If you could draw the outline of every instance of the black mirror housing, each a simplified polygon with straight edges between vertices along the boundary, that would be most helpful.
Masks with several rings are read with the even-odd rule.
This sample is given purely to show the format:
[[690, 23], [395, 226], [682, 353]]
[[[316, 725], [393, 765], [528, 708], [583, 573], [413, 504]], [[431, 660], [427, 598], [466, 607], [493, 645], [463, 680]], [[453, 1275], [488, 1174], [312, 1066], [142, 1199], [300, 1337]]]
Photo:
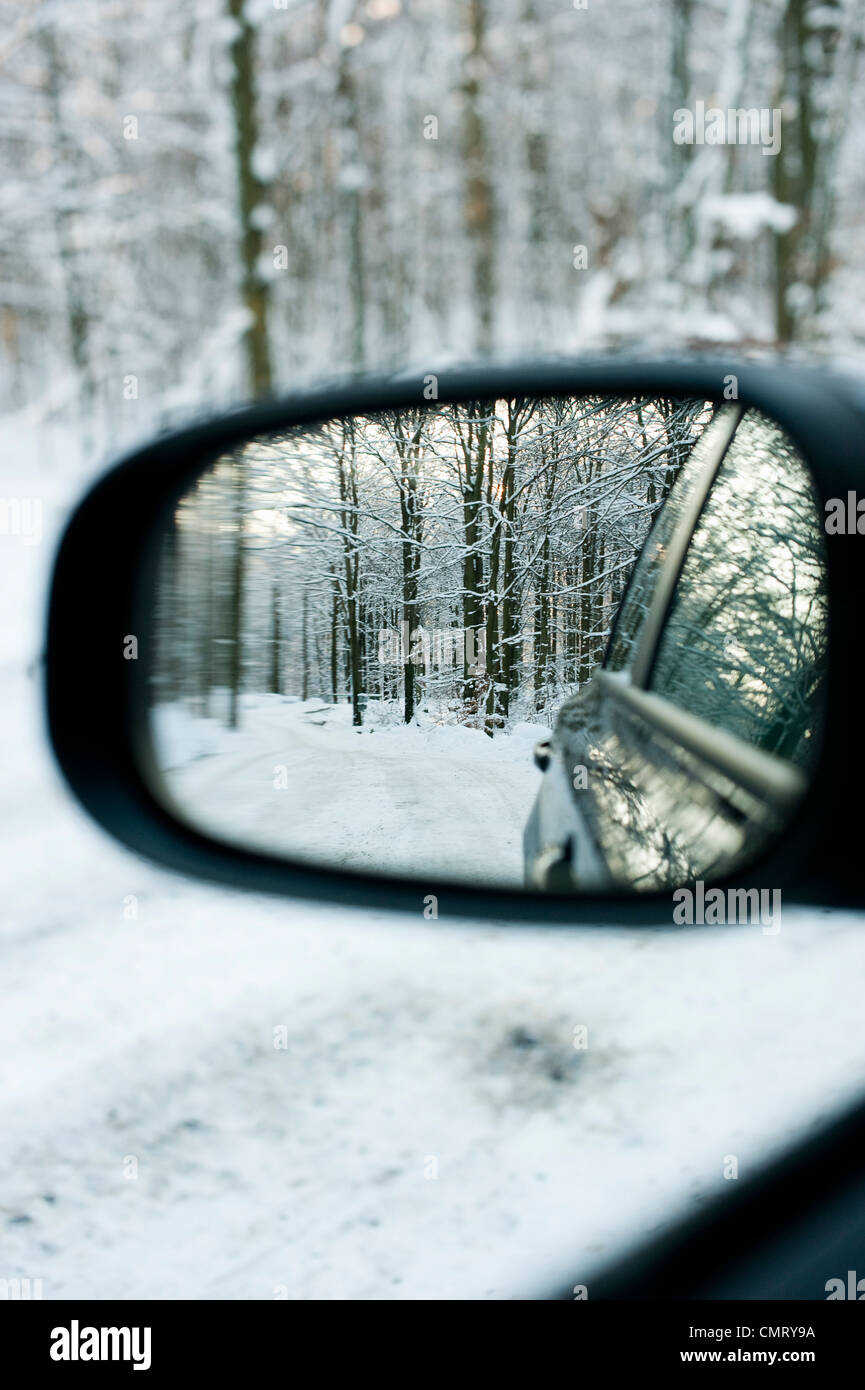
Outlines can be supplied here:
[[[52, 579], [45, 660], [45, 696], [50, 737], [60, 766], [74, 794], [99, 824], [132, 849], [179, 871], [238, 887], [364, 907], [419, 911], [430, 894], [436, 898], [439, 918], [472, 917], [515, 923], [576, 925], [673, 926], [669, 893], [591, 893], [578, 897], [552, 892], [539, 898], [508, 891], [322, 869], [215, 842], [177, 819], [153, 796], [147, 770], [145, 679], [151, 616], [141, 597], [157, 563], [153, 538], [158, 519], [205, 466], [250, 437], [328, 419], [419, 406], [428, 398], [430, 375], [362, 381], [281, 401], [268, 401], [165, 436], [127, 457], [98, 481], [78, 507], [61, 542]], [[530, 366], [445, 373], [435, 378], [437, 404], [536, 395], [593, 394], [701, 396], [710, 401], [737, 400], [774, 418], [793, 438], [808, 463], [827, 518], [850, 513], [849, 496], [865, 490], [865, 401], [853, 385], [819, 372], [724, 362]], [[851, 813], [852, 798], [862, 784], [863, 747], [859, 734], [858, 590], [862, 583], [865, 538], [827, 528], [829, 608], [829, 661], [826, 726], [820, 762], [808, 794], [781, 838], [734, 886], [779, 889], [787, 902], [860, 905], [864, 897], [857, 873], [858, 821]]]

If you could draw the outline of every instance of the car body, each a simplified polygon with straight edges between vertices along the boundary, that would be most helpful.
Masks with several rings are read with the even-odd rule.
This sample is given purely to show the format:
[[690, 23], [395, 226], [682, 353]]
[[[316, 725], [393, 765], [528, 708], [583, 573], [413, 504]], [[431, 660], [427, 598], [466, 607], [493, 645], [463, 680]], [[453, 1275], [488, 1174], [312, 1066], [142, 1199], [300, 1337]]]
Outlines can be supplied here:
[[538, 889], [596, 888], [623, 880], [644, 889], [670, 888], [693, 879], [730, 874], [743, 856], [771, 843], [804, 796], [819, 752], [826, 660], [826, 568], [819, 507], [806, 465], [791, 440], [759, 411], [720, 404], [690, 454], [644, 545], [619, 610], [603, 665], [584, 688], [563, 701], [551, 739], [535, 749], [544, 778], [524, 833], [526, 884]]

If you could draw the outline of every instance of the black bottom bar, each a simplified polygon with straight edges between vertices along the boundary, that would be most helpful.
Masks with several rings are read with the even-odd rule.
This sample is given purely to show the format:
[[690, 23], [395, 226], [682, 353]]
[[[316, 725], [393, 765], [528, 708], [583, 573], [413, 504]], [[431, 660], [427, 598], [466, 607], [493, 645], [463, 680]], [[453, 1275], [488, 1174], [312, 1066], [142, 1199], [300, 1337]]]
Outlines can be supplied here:
[[[388, 1304], [387, 1323], [380, 1328], [375, 1304], [260, 1302], [46, 1302], [13, 1300], [0, 1304], [0, 1335], [18, 1373], [38, 1372], [60, 1382], [69, 1377], [138, 1374], [154, 1380], [188, 1374], [228, 1377], [266, 1367], [296, 1375], [299, 1363], [322, 1374], [332, 1370], [333, 1352], [344, 1350], [357, 1375], [383, 1369], [399, 1333], [401, 1380], [431, 1370], [439, 1357], [443, 1374], [464, 1376], [472, 1359], [482, 1358], [486, 1372], [502, 1356], [514, 1373], [514, 1354], [533, 1363], [535, 1374], [566, 1350], [576, 1377], [579, 1368], [619, 1372], [655, 1372], [711, 1366], [808, 1367], [822, 1376], [857, 1363], [865, 1328], [865, 1310], [840, 1306], [840, 1302], [575, 1302], [542, 1315], [518, 1314], [507, 1304], [506, 1323], [496, 1324], [502, 1304], [481, 1312], [475, 1303]], [[461, 1324], [458, 1344], [451, 1337], [451, 1324]], [[405, 1334], [416, 1351], [408, 1358]]]

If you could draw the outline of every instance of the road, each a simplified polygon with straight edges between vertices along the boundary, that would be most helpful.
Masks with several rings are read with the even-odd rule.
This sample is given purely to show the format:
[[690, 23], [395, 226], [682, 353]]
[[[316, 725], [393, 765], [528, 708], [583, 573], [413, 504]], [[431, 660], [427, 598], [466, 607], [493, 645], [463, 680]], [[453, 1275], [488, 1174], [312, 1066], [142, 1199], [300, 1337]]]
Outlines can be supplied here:
[[228, 736], [215, 752], [169, 769], [165, 776], [173, 798], [194, 824], [247, 845], [340, 866], [434, 878], [460, 876], [468, 881], [520, 885], [522, 881], [522, 833], [540, 780], [530, 755], [536, 733], [522, 725], [517, 734], [490, 740], [478, 731], [459, 728], [351, 727], [347, 705], [336, 708], [312, 700], [303, 704], [266, 696], [245, 702], [236, 752]]

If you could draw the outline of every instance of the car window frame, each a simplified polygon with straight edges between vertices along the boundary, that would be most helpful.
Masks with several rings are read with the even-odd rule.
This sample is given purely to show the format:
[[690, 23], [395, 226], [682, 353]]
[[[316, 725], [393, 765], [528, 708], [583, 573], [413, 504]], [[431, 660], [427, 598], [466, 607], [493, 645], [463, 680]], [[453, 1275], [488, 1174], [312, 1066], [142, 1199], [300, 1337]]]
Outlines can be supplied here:
[[[614, 672], [608, 667], [620, 619], [632, 590], [641, 555], [634, 565], [612, 626], [604, 658], [599, 669], [608, 674], [627, 675], [629, 685], [646, 690], [654, 659], [690, 544], [715, 479], [745, 413], [744, 407], [737, 403], [721, 403], [707, 428], [724, 413], [726, 428], [719, 428], [718, 438], [697, 477], [692, 484], [683, 512], [669, 540], [667, 556], [657, 572], [649, 601], [648, 610], [637, 632], [631, 655], [621, 670]], [[654, 523], [644, 545], [648, 547], [655, 529]], [[664, 511], [663, 505], [656, 516], [658, 520]]]
[[798, 765], [783, 756], [760, 749], [731, 731], [726, 730], [683, 707], [678, 701], [648, 688], [656, 657], [691, 544], [719, 472], [747, 411], [742, 405], [730, 408], [730, 428], [724, 431], [694, 483], [683, 512], [671, 536], [667, 556], [658, 573], [646, 616], [635, 640], [635, 655], [621, 670], [615, 671], [603, 666], [595, 673], [602, 690], [692, 753], [705, 760], [740, 785], [763, 798], [786, 816], [791, 816], [807, 792], [811, 779]]

